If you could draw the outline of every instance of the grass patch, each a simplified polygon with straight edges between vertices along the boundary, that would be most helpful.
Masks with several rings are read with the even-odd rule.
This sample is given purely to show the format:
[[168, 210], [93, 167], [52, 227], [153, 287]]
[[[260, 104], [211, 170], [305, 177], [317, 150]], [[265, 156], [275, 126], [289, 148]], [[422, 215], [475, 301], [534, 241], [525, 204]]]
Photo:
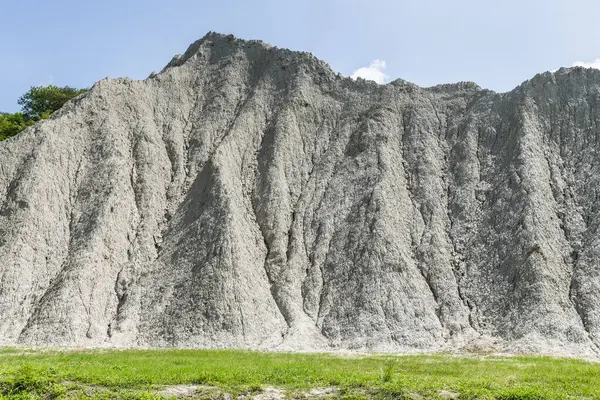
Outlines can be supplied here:
[[119, 398], [138, 399], [161, 398], [156, 392], [165, 385], [204, 385], [218, 388], [233, 395], [258, 392], [268, 386], [285, 390], [290, 396], [299, 397], [314, 388], [338, 387], [336, 397], [349, 399], [372, 398], [390, 399], [413, 398], [440, 398], [457, 397], [461, 399], [600, 399], [600, 364], [578, 360], [541, 357], [457, 357], [449, 355], [373, 356], [344, 356], [325, 354], [270, 353], [228, 350], [194, 350], [26, 351], [18, 349], [0, 349], [0, 399]]

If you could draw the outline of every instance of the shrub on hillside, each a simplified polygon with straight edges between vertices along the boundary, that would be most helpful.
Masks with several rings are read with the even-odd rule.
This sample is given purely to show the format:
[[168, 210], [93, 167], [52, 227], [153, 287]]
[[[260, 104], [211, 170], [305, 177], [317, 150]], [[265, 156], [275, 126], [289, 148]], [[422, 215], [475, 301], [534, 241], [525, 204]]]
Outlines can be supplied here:
[[66, 102], [88, 90], [89, 89], [76, 89], [68, 86], [60, 87], [51, 85], [47, 86], [31, 87], [29, 91], [19, 98], [18, 102], [22, 107], [22, 111], [12, 114], [4, 113], [0, 113], [0, 141], [4, 140], [17, 134], [29, 126], [40, 120], [46, 119], [55, 111], [61, 108]]

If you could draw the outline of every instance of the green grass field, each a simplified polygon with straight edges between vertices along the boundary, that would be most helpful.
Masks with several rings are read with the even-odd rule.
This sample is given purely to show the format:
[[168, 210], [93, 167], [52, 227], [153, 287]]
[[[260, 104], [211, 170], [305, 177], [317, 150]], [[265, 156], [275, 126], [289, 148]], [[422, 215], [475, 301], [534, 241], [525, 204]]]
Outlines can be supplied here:
[[308, 398], [310, 389], [329, 388], [329, 395], [335, 398], [355, 399], [368, 398], [397, 399], [449, 398], [474, 399], [600, 399], [600, 364], [576, 360], [539, 357], [514, 357], [431, 355], [399, 356], [372, 355], [368, 356], [348, 355], [271, 353], [227, 350], [217, 351], [201, 350], [53, 351], [35, 351], [19, 349], [0, 349], [0, 399], [55, 399], [59, 398], [130, 399], [166, 398], [171, 394], [164, 389], [178, 385], [194, 385], [194, 398], [227, 398], [226, 392], [233, 398], [240, 396], [247, 398], [264, 393], [265, 388], [276, 388], [288, 398]]

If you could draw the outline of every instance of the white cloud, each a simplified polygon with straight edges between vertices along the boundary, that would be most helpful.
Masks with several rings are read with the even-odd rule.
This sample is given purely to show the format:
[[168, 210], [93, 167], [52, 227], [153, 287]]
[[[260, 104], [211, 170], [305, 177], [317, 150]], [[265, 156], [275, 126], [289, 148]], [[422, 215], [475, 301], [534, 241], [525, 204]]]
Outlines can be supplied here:
[[356, 80], [359, 77], [367, 80], [371, 80], [381, 84], [385, 83], [388, 77], [384, 72], [386, 68], [386, 61], [377, 59], [371, 62], [371, 64], [367, 67], [362, 67], [354, 71], [351, 78]]
[[600, 58], [597, 58], [597, 59], [591, 62], [587, 62], [579, 61], [573, 63], [572, 66], [574, 67], [578, 66], [587, 68], [591, 68], [600, 69]]

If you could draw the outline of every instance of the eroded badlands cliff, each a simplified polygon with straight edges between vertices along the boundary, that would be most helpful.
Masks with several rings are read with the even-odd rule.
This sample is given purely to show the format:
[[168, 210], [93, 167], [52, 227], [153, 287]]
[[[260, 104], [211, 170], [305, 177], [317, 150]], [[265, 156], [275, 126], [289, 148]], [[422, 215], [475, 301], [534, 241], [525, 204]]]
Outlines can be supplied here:
[[502, 350], [549, 352], [574, 355], [597, 355], [600, 347], [600, 70], [576, 68], [541, 74], [510, 92], [500, 94], [465, 83], [424, 88], [399, 80], [383, 85], [341, 77], [310, 54], [275, 48], [263, 43], [210, 33], [147, 80], [106, 79], [41, 123], [0, 144], [0, 345], [247, 347], [308, 349], [421, 350], [455, 349], [484, 343]]

